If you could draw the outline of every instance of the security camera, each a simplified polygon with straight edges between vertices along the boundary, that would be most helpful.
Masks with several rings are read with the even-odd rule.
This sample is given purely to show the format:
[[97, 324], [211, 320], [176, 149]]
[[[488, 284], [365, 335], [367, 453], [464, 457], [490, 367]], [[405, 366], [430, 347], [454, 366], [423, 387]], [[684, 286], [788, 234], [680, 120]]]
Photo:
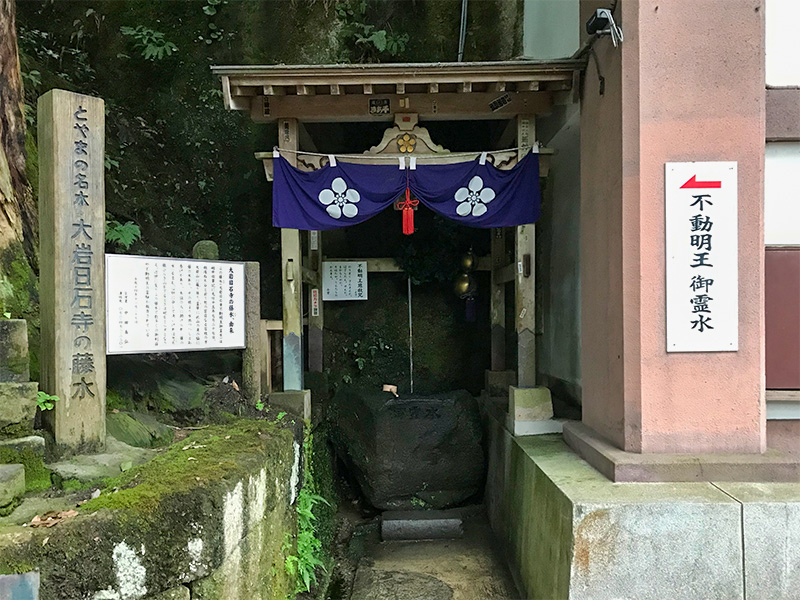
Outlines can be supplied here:
[[597, 9], [586, 23], [586, 30], [589, 35], [597, 35], [599, 36], [607, 34], [611, 36], [614, 47], [623, 41], [623, 36], [621, 28], [615, 22], [612, 13], [610, 9]]
[[609, 9], [597, 9], [587, 22], [586, 25], [586, 31], [590, 36], [603, 31], [608, 27], [609, 21], [612, 17]]

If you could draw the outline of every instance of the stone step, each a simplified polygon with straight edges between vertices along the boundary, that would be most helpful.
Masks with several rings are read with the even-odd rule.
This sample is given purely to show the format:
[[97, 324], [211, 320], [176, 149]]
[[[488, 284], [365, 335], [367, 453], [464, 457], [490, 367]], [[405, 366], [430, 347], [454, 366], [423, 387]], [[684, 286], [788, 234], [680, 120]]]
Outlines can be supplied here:
[[44, 457], [46, 444], [43, 437], [36, 435], [31, 435], [31, 436], [9, 439], [0, 440], [0, 448], [7, 447], [17, 452], [21, 452], [27, 448], [37, 455]]
[[0, 382], [24, 383], [29, 381], [29, 359], [27, 325], [26, 321], [22, 319], [0, 319]]
[[37, 406], [38, 382], [21, 383], [3, 382], [0, 386], [0, 429], [9, 425], [23, 423], [28, 423], [32, 426]]
[[418, 540], [441, 539], [455, 539], [463, 536], [463, 522], [461, 512], [457, 510], [421, 510], [419, 511], [387, 511], [382, 514], [381, 523], [381, 535], [383, 540]]
[[5, 507], [12, 503], [15, 499], [21, 496], [25, 493], [25, 473], [23, 464], [10, 464], [6, 465], [0, 465], [0, 508]]

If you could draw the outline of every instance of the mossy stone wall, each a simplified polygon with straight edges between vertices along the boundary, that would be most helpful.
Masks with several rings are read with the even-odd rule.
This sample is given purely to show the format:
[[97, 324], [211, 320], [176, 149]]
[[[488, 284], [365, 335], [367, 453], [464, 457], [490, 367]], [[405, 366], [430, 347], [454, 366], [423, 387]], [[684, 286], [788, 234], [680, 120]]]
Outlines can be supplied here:
[[[211, 600], [230, 598], [259, 597], [284, 600], [296, 584], [283, 568], [286, 554], [295, 551], [296, 510], [289, 502], [293, 468], [297, 470], [294, 433], [265, 421], [241, 421], [226, 427], [211, 427], [188, 437], [150, 462], [134, 468], [112, 481], [99, 497], [79, 507], [80, 514], [48, 530], [18, 527], [0, 530], [0, 573], [41, 572], [41, 600], [81, 600], [98, 597], [135, 599], [151, 597], [182, 584], [212, 590], [211, 580], [221, 582], [216, 592], [196, 597]], [[243, 595], [230, 595], [238, 588]]]

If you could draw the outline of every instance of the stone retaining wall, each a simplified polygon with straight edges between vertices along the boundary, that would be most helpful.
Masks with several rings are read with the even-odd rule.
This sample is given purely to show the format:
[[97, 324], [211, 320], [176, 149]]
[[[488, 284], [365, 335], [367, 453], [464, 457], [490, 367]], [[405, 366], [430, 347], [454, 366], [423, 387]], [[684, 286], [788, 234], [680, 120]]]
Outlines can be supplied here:
[[300, 472], [301, 447], [292, 432], [263, 421], [246, 421], [227, 427], [211, 427], [178, 443], [156, 459], [126, 473], [98, 498], [80, 507], [80, 514], [49, 529], [15, 527], [0, 531], [0, 573], [37, 572], [41, 580], [39, 596], [42, 600], [238, 600], [243, 599], [282, 600], [291, 595], [296, 582], [285, 572], [285, 555], [295, 552], [296, 514], [293, 502]]

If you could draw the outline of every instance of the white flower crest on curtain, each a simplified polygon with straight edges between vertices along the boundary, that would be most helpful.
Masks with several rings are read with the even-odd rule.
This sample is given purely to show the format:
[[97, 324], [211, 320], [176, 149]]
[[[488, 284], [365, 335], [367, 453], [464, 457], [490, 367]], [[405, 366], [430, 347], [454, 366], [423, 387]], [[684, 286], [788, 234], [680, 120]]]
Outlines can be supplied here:
[[459, 188], [456, 192], [454, 198], [459, 204], [456, 209], [457, 214], [462, 217], [472, 214], [472, 216], [478, 217], [486, 213], [488, 209], [486, 205], [495, 198], [495, 192], [491, 188], [485, 187], [482, 178], [476, 175], [469, 182], [467, 187]]
[[343, 215], [349, 218], [355, 217], [358, 213], [358, 208], [355, 204], [360, 201], [360, 194], [353, 188], [348, 189], [346, 183], [341, 177], [337, 177], [332, 182], [330, 189], [323, 189], [319, 194], [318, 198], [321, 203], [327, 207], [326, 211], [332, 218], [339, 219]]

